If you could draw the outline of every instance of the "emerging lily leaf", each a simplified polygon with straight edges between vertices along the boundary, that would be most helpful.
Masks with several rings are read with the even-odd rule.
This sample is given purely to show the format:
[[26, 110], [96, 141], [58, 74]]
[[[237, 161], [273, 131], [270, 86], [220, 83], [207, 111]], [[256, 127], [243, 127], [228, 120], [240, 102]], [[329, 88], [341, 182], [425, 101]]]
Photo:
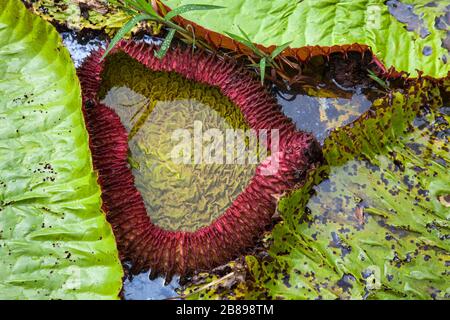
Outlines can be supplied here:
[[[212, 4], [227, 7], [219, 12], [211, 11], [194, 11], [181, 14], [182, 18], [175, 18], [180, 24], [193, 26], [198, 37], [209, 40], [217, 46], [236, 50], [236, 42], [229, 38], [227, 34], [241, 35], [240, 28], [248, 35], [250, 41], [261, 46], [269, 52], [291, 40], [290, 49], [285, 54], [297, 57], [302, 62], [313, 56], [326, 55], [335, 52], [362, 51], [370, 48], [376, 57], [388, 68], [392, 66], [398, 71], [405, 71], [415, 78], [418, 74], [418, 70], [429, 76], [440, 78], [447, 76], [450, 69], [449, 59], [450, 41], [448, 22], [445, 17], [449, 10], [450, 0], [441, 1], [421, 0], [416, 1], [380, 0], [334, 1], [324, 0], [306, 0], [302, 1], [282, 0], [237, 0], [231, 2], [227, 0], [203, 0], [201, 4]], [[191, 3], [191, 0], [162, 0], [168, 7], [174, 8]]]
[[31, 14], [19, 0], [1, 0], [0, 5], [0, 132], [1, 138], [0, 146], [0, 299], [117, 299], [122, 285], [121, 281], [123, 274], [112, 230], [101, 209], [101, 197], [96, 175], [93, 170], [87, 132], [85, 128], [81, 107], [81, 92], [74, 66], [55, 29], [40, 18]]
[[[303, 181], [307, 171], [322, 157], [317, 143], [311, 135], [296, 130], [294, 123], [282, 113], [274, 98], [249, 74], [229, 60], [222, 60], [200, 51], [192, 53], [191, 49], [171, 48], [162, 58], [156, 55], [155, 47], [134, 42], [121, 41], [105, 60], [99, 61], [103, 51], [94, 52], [79, 70], [86, 110], [88, 129], [91, 137], [94, 163], [99, 172], [104, 202], [108, 210], [108, 217], [114, 229], [122, 256], [132, 262], [134, 272], [151, 269], [153, 274], [164, 274], [169, 278], [175, 274], [186, 275], [200, 269], [209, 269], [227, 262], [253, 246], [271, 220], [276, 208], [277, 196], [291, 190]], [[256, 154], [265, 156], [254, 162], [247, 157], [246, 145], [238, 143], [233, 134], [242, 130], [242, 141], [248, 141], [249, 145], [259, 145]], [[267, 140], [263, 142], [252, 139], [248, 130], [266, 130]], [[198, 137], [203, 128], [205, 133], [215, 132], [216, 136], [192, 141], [190, 137]], [[184, 131], [184, 148], [179, 148], [180, 137], [172, 138]], [[213, 144], [223, 149], [210, 157]], [[226, 154], [221, 151], [231, 147], [231, 152]], [[210, 141], [203, 149], [202, 142], [206, 140]], [[273, 148], [279, 141], [279, 151]], [[279, 135], [279, 139], [273, 136], [274, 132]], [[181, 153], [184, 160], [177, 159]]]

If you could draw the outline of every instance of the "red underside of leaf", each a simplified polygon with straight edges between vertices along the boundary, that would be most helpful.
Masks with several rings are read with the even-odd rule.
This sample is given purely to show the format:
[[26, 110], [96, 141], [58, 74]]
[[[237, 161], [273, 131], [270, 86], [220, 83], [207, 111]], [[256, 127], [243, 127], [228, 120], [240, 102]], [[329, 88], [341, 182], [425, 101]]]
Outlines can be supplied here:
[[183, 275], [201, 269], [209, 269], [227, 262], [254, 245], [271, 220], [276, 208], [276, 196], [289, 191], [300, 184], [305, 174], [321, 157], [320, 148], [312, 135], [296, 131], [294, 124], [282, 113], [274, 98], [264, 90], [257, 79], [228, 60], [220, 60], [208, 54], [179, 49], [170, 50], [162, 60], [155, 58], [153, 53], [155, 48], [150, 45], [121, 41], [113, 52], [121, 50], [154, 71], [176, 72], [191, 80], [215, 86], [240, 108], [249, 126], [255, 129], [280, 129], [280, 155], [278, 172], [270, 176], [264, 176], [261, 171], [268, 163], [263, 163], [257, 168], [256, 173], [246, 188], [223, 214], [210, 225], [193, 232], [179, 232], [164, 230], [153, 224], [147, 214], [142, 197], [134, 185], [134, 178], [127, 162], [127, 133], [119, 118], [113, 110], [99, 102], [97, 95], [101, 81], [100, 77], [104, 64], [99, 60], [104, 51], [94, 52], [78, 71], [83, 91], [84, 113], [90, 137], [90, 144], [95, 168], [98, 172], [105, 212], [110, 223], [112, 224], [122, 259], [132, 261], [134, 273], [150, 268], [153, 273], [160, 273], [168, 275], [179, 274]]

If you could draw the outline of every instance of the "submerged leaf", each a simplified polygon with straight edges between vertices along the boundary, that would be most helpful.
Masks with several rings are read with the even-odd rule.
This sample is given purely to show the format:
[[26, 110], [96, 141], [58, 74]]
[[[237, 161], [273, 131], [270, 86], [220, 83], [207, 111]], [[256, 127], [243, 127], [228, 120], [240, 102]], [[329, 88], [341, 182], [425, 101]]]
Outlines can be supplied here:
[[117, 299], [122, 283], [123, 274], [111, 228], [101, 209], [100, 189], [97, 183], [97, 177], [93, 170], [87, 134], [82, 116], [80, 86], [69, 53], [62, 45], [58, 34], [52, 26], [28, 12], [20, 0], [2, 0], [0, 4], [0, 127], [1, 140], [0, 148], [0, 299]]

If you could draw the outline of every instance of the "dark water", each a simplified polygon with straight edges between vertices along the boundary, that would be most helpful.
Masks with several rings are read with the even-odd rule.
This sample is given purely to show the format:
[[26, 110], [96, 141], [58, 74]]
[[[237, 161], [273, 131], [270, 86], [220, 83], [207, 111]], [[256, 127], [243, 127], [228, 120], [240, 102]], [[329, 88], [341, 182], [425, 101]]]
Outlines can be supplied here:
[[[69, 51], [74, 62], [76, 68], [78, 68], [82, 63], [90, 54], [92, 52], [101, 48], [107, 49], [106, 48], [107, 43], [103, 36], [82, 36], [74, 32], [68, 31], [63, 31], [65, 32], [60, 32], [63, 42]], [[138, 38], [134, 39], [135, 41], [148, 43], [149, 44], [160, 44], [161, 40], [160, 39], [145, 35], [145, 36]]]
[[89, 56], [91, 52], [92, 52], [101, 48], [106, 48], [106, 41], [99, 38], [95, 38], [89, 39], [84, 43], [80, 41], [75, 33], [71, 32], [63, 32], [60, 34], [63, 40], [64, 45], [68, 48], [76, 68], [77, 68], [81, 65], [85, 58]]
[[[357, 86], [348, 89], [345, 95], [340, 95], [337, 89], [335, 93], [327, 82], [327, 90], [317, 89], [311, 94], [293, 91], [288, 93], [276, 87], [275, 93], [284, 113], [296, 123], [298, 129], [305, 131], [312, 132], [318, 140], [322, 143], [332, 130], [353, 121], [371, 107], [372, 103], [362, 88]], [[164, 299], [177, 297], [176, 289], [180, 287], [179, 278], [175, 276], [169, 284], [164, 285], [165, 279], [159, 277], [153, 280], [149, 280], [149, 272], [144, 272], [138, 275], [132, 276], [124, 280], [123, 293], [123, 298], [133, 300]], [[80, 66], [86, 57], [93, 51], [106, 46], [106, 42], [96, 37], [81, 40], [74, 32], [61, 32], [64, 43], [70, 52], [76, 67]], [[143, 41], [147, 43], [160, 43], [159, 39], [146, 36], [136, 41]]]
[[179, 296], [178, 295], [175, 290], [179, 287], [179, 277], [174, 277], [170, 283], [166, 285], [164, 283], [164, 279], [160, 277], [154, 280], [149, 280], [149, 272], [144, 272], [140, 274], [126, 279], [125, 279], [123, 287], [123, 298], [127, 300], [158, 300], [171, 298]]
[[306, 94], [285, 94], [278, 91], [277, 98], [279, 103], [282, 107], [283, 112], [295, 122], [298, 129], [304, 131], [313, 133], [313, 134], [321, 144], [332, 130], [336, 128], [347, 124], [357, 119], [360, 115], [371, 107], [372, 103], [359, 87], [355, 91], [350, 97], [324, 97], [310, 96]]

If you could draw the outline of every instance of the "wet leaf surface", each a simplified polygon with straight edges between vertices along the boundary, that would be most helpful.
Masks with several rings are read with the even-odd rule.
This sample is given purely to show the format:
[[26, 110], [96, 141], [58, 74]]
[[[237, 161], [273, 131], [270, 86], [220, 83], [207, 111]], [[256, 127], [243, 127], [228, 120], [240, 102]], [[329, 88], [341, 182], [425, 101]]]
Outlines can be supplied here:
[[[310, 176], [309, 185], [281, 200], [279, 209], [283, 222], [276, 225], [268, 242], [272, 244], [267, 255], [247, 255], [246, 262], [249, 272], [245, 279], [232, 287], [211, 286], [203, 290], [202, 297], [215, 298], [330, 299], [450, 299], [450, 257], [450, 213], [443, 200], [450, 192], [448, 136], [449, 108], [443, 107], [438, 89], [428, 84], [418, 84], [405, 93], [395, 92], [390, 96], [376, 100], [373, 107], [354, 123], [335, 131], [325, 141], [324, 152], [328, 163]], [[209, 281], [219, 278], [215, 275]]]
[[256, 263], [251, 269], [268, 294], [274, 298], [300, 299], [369, 298], [418, 298], [429, 299], [450, 298], [450, 290], [448, 286], [450, 274], [449, 212], [438, 198], [449, 193], [450, 188], [448, 168], [448, 115], [443, 112], [438, 90], [425, 87], [414, 87], [406, 94], [396, 92], [392, 96], [375, 102], [375, 107], [353, 124], [335, 131], [325, 142], [324, 151], [328, 164], [311, 176], [312, 190], [302, 189], [280, 202], [280, 212], [285, 221], [273, 230], [274, 243], [269, 252], [273, 261]]
[[57, 32], [52, 26], [29, 12], [18, 0], [1, 0], [0, 5], [0, 223], [0, 299], [117, 299], [122, 286], [123, 273], [119, 259], [114, 236], [101, 208], [101, 193], [92, 164], [88, 138], [81, 109], [81, 92], [73, 63]]

